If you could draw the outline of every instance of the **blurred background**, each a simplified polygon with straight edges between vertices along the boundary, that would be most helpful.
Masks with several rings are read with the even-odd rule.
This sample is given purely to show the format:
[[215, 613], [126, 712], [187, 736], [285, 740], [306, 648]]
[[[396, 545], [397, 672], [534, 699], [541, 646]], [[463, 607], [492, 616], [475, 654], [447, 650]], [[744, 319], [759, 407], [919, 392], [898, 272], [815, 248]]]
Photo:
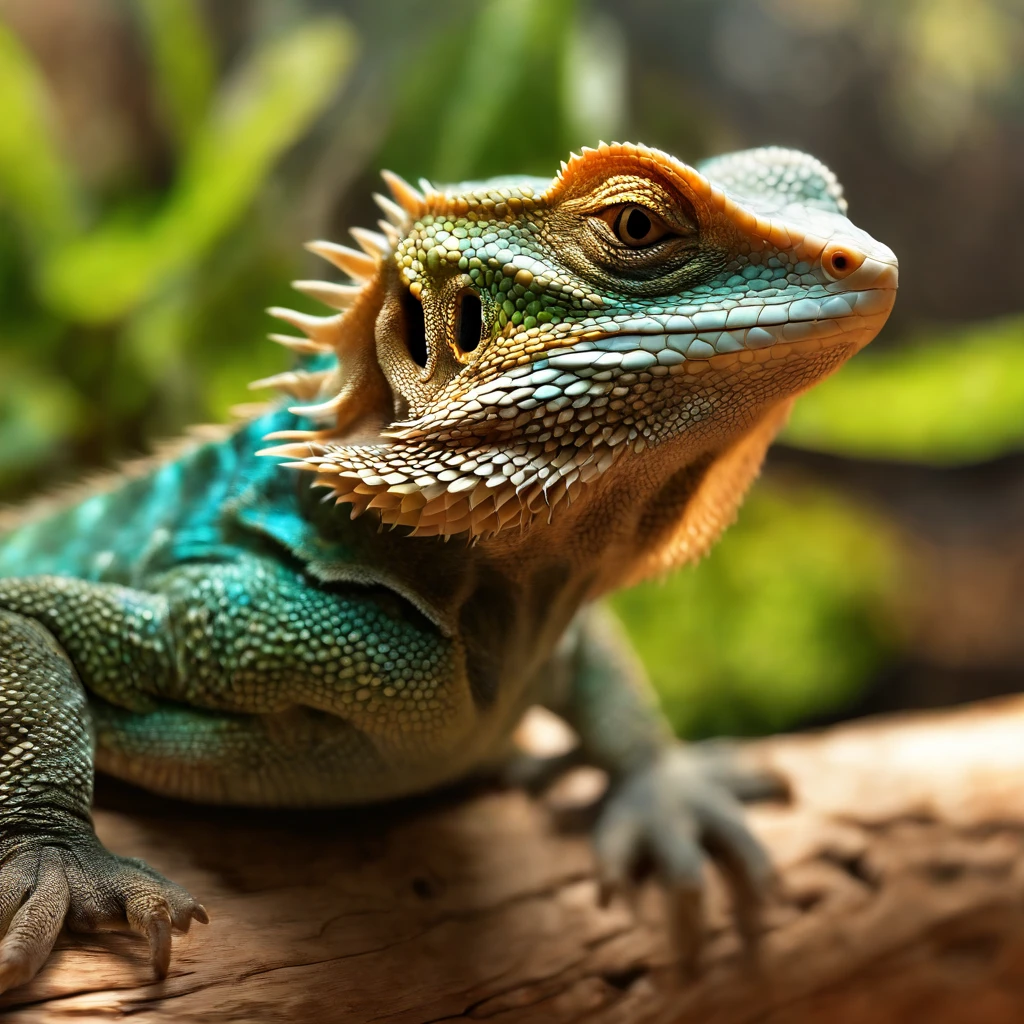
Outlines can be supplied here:
[[702, 564], [615, 598], [679, 732], [766, 733], [881, 710], [951, 703], [1020, 688], [1024, 671], [1024, 4], [1018, 0], [637, 0], [165, 0], [0, 0], [0, 501], [12, 502], [141, 452], [193, 422], [222, 420], [247, 397], [246, 382], [285, 368], [286, 354], [261, 338], [272, 326], [262, 309], [277, 302], [303, 308], [286, 282], [315, 272], [300, 243], [375, 222], [379, 167], [440, 182], [500, 173], [552, 174], [569, 150], [604, 139], [643, 141], [692, 162], [731, 149], [774, 143], [806, 149], [830, 164], [845, 185], [853, 220], [898, 252], [901, 289], [891, 324], [864, 354], [802, 400], [734, 528]]

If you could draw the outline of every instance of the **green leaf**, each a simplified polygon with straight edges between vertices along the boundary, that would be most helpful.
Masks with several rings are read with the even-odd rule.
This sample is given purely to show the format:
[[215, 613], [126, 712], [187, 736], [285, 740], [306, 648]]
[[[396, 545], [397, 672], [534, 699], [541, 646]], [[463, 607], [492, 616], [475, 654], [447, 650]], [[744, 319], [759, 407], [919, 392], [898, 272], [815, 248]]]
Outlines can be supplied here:
[[192, 139], [207, 113], [215, 83], [215, 60], [212, 45], [196, 0], [135, 0], [148, 41], [154, 66], [156, 92], [175, 136], [181, 145]]
[[839, 373], [800, 398], [783, 438], [794, 445], [861, 457], [891, 458], [951, 464], [988, 459], [1024, 447], [1024, 317], [1015, 317], [944, 333], [932, 341], [915, 343], [885, 355], [868, 353], [851, 361]]
[[258, 52], [222, 91], [186, 154], [181, 173], [164, 207], [148, 221], [133, 224], [111, 219], [87, 237], [64, 248], [45, 266], [40, 286], [48, 302], [71, 318], [94, 323], [109, 322], [125, 315], [190, 267], [245, 214], [280, 156], [300, 138], [333, 97], [349, 72], [355, 53], [354, 39], [346, 23], [334, 17], [311, 21]]
[[75, 230], [78, 212], [75, 185], [61, 157], [54, 133], [54, 121], [46, 86], [31, 57], [11, 30], [0, 23], [0, 160], [0, 203], [7, 205], [31, 241], [42, 247], [66, 237]]
[[382, 164], [414, 178], [424, 174], [439, 184], [494, 175], [527, 172], [549, 174], [571, 147], [582, 142], [567, 125], [571, 119], [576, 128], [578, 109], [567, 112], [568, 101], [577, 99], [565, 86], [565, 76], [578, 69], [568, 67], [582, 4], [574, 0], [480, 0], [471, 20], [452, 19], [440, 29], [425, 24], [416, 50], [404, 54], [402, 73], [396, 85], [396, 108], [379, 159]]
[[[463, 64], [455, 73], [454, 87], [436, 129], [437, 137], [435, 172], [441, 181], [455, 180], [478, 164], [480, 150], [491, 134], [503, 107], [519, 79], [528, 47], [537, 44], [531, 29], [544, 0], [489, 0], [479, 11], [466, 47]], [[500, 48], [493, 45], [500, 38]]]

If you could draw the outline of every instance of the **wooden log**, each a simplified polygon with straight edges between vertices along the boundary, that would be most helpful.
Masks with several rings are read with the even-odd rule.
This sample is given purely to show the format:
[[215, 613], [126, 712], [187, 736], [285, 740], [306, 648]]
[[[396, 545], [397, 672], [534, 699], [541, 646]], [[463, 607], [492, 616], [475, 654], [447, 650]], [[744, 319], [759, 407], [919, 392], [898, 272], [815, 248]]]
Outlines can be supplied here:
[[636, 907], [597, 908], [592, 856], [586, 838], [557, 830], [549, 806], [516, 791], [480, 790], [368, 811], [321, 813], [240, 812], [191, 807], [108, 786], [96, 818], [100, 835], [114, 850], [143, 857], [205, 901], [213, 923], [176, 940], [169, 978], [152, 983], [141, 941], [130, 936], [68, 937], [34, 983], [0, 998], [7, 1022], [33, 1024], [70, 1020], [364, 1022], [408, 1024], [467, 1021], [722, 1024], [915, 1024], [1017, 1024], [1024, 1015], [1024, 699], [1012, 698], [964, 709], [858, 722], [813, 735], [781, 737], [751, 745], [751, 751], [784, 772], [793, 786], [792, 804], [752, 808], [753, 825], [773, 854], [782, 879], [756, 966], [741, 956], [721, 885], [712, 877], [701, 977], [685, 982], [674, 968], [657, 891], [644, 892]]

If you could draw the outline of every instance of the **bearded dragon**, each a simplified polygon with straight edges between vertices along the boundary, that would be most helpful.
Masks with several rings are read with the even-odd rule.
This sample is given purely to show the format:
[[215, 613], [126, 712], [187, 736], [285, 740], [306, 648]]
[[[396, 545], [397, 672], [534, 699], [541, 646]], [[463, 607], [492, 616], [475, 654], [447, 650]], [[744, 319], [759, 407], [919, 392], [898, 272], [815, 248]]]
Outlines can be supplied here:
[[597, 601], [610, 592], [700, 558], [732, 518], [795, 396], [834, 371], [878, 333], [894, 304], [898, 264], [892, 252], [851, 223], [837, 178], [815, 158], [778, 147], [733, 153], [694, 167], [643, 145], [605, 144], [570, 157], [552, 181], [523, 177], [416, 188], [388, 172], [382, 233], [353, 229], [359, 250], [323, 241], [308, 246], [349, 276], [352, 283], [296, 282], [298, 289], [336, 311], [323, 317], [272, 309], [302, 335], [271, 336], [298, 354], [296, 369], [263, 382], [290, 397], [252, 420], [21, 520], [0, 543], [0, 991], [25, 982], [42, 966], [62, 925], [78, 932], [127, 926], [146, 937], [157, 976], [167, 974], [172, 933], [208, 916], [191, 895], [142, 862], [105, 850], [92, 829], [93, 768], [172, 797], [217, 804], [306, 807], [384, 800], [438, 787], [500, 760], [526, 707], [540, 703], [563, 715], [579, 733], [579, 759], [607, 770], [611, 784], [594, 840], [604, 890], [625, 886], [642, 860], [653, 862], [674, 894], [681, 935], [699, 935], [702, 859], [712, 851], [736, 889], [741, 919], [770, 877], [769, 861], [745, 825], [730, 779], [671, 736], [634, 657]]

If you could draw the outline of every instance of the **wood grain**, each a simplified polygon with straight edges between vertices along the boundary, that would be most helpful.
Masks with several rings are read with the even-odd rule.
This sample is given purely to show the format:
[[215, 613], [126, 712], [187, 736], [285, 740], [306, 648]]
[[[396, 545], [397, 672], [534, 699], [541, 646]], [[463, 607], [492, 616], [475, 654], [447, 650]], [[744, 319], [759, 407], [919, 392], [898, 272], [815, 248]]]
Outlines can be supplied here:
[[370, 811], [296, 814], [236, 812], [190, 807], [108, 785], [96, 817], [101, 837], [118, 852], [141, 856], [204, 900], [213, 923], [176, 940], [170, 977], [152, 983], [141, 942], [130, 936], [68, 937], [32, 985], [0, 997], [4, 1021], [33, 1024], [71, 1020], [361, 1022], [415, 1024], [455, 1021], [725, 1024], [915, 1024], [1018, 1024], [1024, 1014], [1024, 699], [1014, 698], [942, 713], [864, 721], [810, 736], [780, 737], [749, 748], [787, 775], [794, 790], [791, 805], [753, 808], [752, 821], [780, 868], [781, 890], [769, 909], [760, 961], [753, 966], [741, 956], [721, 885], [711, 879], [705, 959], [699, 979], [684, 983], [673, 966], [657, 890], [644, 891], [635, 907], [597, 908], [592, 858], [585, 837], [557, 829], [550, 805], [514, 791], [475, 790]]

